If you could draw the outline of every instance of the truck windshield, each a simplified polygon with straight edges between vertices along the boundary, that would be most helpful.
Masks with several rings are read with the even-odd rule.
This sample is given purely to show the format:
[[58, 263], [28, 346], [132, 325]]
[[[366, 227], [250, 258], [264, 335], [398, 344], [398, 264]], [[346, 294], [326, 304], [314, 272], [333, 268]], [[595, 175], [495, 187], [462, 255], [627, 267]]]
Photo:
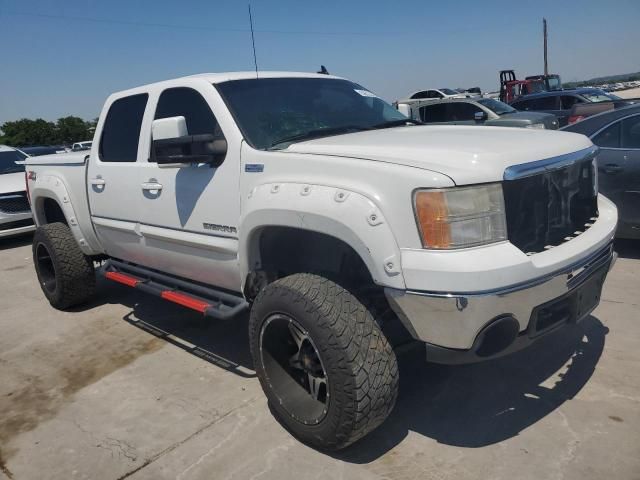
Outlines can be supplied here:
[[478, 99], [477, 102], [488, 108], [494, 112], [499, 115], [514, 113], [518, 111], [507, 104], [497, 100], [488, 98]]
[[547, 79], [548, 86], [549, 90], [558, 90], [562, 89], [561, 79], [557, 76], [548, 76]]
[[26, 159], [26, 155], [23, 154], [15, 150], [9, 151], [0, 151], [0, 174], [5, 174], [12, 173], [23, 172], [25, 169], [24, 165], [19, 165], [14, 162], [19, 161]]
[[246, 140], [256, 149], [280, 148], [286, 143], [376, 128], [386, 124], [392, 125], [396, 122], [403, 124], [402, 120], [411, 121], [391, 106], [361, 86], [346, 80], [326, 78], [264, 78], [227, 81], [216, 85], [236, 121]]

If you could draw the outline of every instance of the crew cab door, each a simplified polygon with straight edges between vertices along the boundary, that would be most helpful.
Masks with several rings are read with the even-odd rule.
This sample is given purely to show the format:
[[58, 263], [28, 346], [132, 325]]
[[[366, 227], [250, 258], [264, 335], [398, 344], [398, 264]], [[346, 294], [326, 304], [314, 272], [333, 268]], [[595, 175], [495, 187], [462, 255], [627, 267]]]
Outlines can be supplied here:
[[625, 173], [624, 178], [625, 182], [622, 203], [621, 220], [630, 228], [634, 230], [636, 235], [640, 232], [640, 115], [633, 115], [622, 120], [621, 125], [621, 140], [623, 160], [625, 164]]
[[141, 127], [149, 95], [144, 93], [119, 98], [106, 105], [98, 127], [99, 139], [93, 146], [89, 161], [87, 173], [87, 188], [91, 217], [97, 234], [107, 254], [120, 259], [135, 261], [140, 249], [140, 237], [138, 231], [138, 206], [136, 200], [139, 190], [138, 171], [141, 159], [145, 157], [139, 148]]
[[150, 127], [148, 131], [149, 142], [146, 148], [146, 159], [139, 170], [136, 206], [140, 212], [140, 231], [143, 239], [145, 256], [141, 263], [157, 270], [231, 290], [240, 291], [241, 283], [237, 258], [238, 246], [237, 226], [240, 213], [239, 181], [240, 167], [240, 145], [235, 138], [226, 136], [213, 111], [228, 113], [214, 86], [197, 84], [189, 87], [183, 86], [163, 89], [156, 98], [153, 119], [184, 117], [189, 135], [213, 134], [216, 139], [225, 138], [228, 142], [227, 152], [223, 162], [217, 168], [208, 163], [175, 165], [171, 167], [156, 164], [152, 155], [153, 141]]

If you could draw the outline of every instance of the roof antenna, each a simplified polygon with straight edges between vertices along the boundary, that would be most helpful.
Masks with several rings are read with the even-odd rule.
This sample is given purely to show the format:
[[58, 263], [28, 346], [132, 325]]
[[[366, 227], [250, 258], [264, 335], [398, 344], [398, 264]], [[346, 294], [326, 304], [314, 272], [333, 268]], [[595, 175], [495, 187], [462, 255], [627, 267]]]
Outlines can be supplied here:
[[258, 68], [256, 54], [254, 35], [253, 23], [252, 19], [251, 6], [249, 2], [248, 4], [249, 18], [250, 21], [251, 35], [253, 51], [254, 62], [256, 75], [256, 79], [258, 79]]

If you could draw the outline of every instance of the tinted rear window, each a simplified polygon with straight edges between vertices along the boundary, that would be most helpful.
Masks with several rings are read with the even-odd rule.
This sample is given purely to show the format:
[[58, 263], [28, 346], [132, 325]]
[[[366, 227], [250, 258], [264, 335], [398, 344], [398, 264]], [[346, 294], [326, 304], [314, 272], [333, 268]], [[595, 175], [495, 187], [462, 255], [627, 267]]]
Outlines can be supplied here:
[[143, 117], [148, 97], [146, 93], [118, 99], [112, 104], [108, 112], [103, 129], [100, 146], [100, 159], [104, 162], [135, 162], [137, 158], [138, 144]]

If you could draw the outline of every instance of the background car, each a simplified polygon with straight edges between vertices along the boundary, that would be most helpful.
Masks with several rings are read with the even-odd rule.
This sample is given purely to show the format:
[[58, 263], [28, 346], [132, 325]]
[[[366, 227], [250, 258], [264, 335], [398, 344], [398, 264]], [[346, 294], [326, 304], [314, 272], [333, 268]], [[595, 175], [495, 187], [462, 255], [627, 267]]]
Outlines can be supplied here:
[[580, 103], [576, 104], [572, 107], [568, 121], [569, 126], [570, 125], [589, 117], [603, 112], [626, 107], [630, 105], [637, 104], [640, 100], [638, 99], [624, 99], [626, 100], [621, 100], [602, 102]]
[[631, 238], [640, 239], [640, 105], [634, 105], [601, 113], [564, 128], [563, 131], [580, 133], [589, 137], [595, 145], [601, 147], [598, 156], [598, 181], [600, 191], [617, 205], [619, 212], [619, 222], [616, 236], [623, 238]]
[[513, 127], [551, 129], [558, 129], [558, 120], [554, 115], [540, 112], [519, 112], [509, 105], [494, 99], [486, 98], [469, 99], [451, 99], [426, 101], [407, 101], [399, 104], [399, 110], [416, 120], [420, 120], [424, 123], [440, 123]]
[[410, 97], [410, 99], [433, 99], [456, 98], [467, 98], [472, 95], [465, 93], [461, 93], [452, 89], [446, 88], [441, 88], [439, 89], [432, 89], [420, 91], [413, 93]]
[[37, 156], [53, 154], [60, 153], [65, 153], [64, 147], [54, 146], [30, 146], [28, 147], [20, 147], [20, 150], [29, 156]]
[[579, 89], [550, 91], [537, 93], [520, 97], [516, 101], [511, 102], [511, 106], [521, 111], [536, 111], [554, 114], [559, 120], [560, 127], [566, 126], [573, 106], [580, 103], [590, 103], [610, 101], [623, 101], [619, 97], [594, 88], [583, 88]]
[[25, 159], [27, 155], [19, 150], [8, 146], [0, 145], [0, 238], [28, 232], [35, 229], [29, 203], [26, 192], [24, 166], [16, 163]]
[[92, 145], [92, 141], [85, 141], [83, 142], [77, 142], [72, 145], [72, 150], [73, 152], [86, 150], [90, 150]]

